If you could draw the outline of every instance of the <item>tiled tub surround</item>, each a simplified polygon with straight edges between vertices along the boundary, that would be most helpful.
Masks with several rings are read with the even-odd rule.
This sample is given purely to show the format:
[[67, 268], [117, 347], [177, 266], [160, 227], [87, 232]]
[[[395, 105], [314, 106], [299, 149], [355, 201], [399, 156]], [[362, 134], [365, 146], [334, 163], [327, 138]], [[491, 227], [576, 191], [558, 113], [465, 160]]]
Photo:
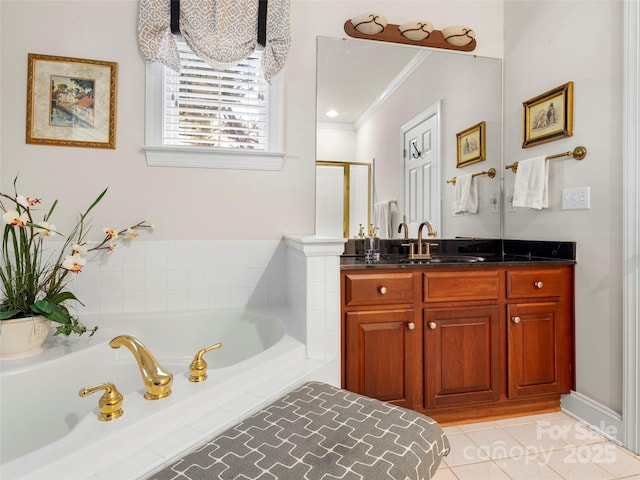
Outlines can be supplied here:
[[[155, 403], [143, 399], [140, 391], [125, 397], [124, 416], [114, 422], [98, 423], [94, 411], [79, 422], [79, 427], [71, 431], [71, 439], [82, 430], [82, 448], [66, 451], [68, 458], [49, 457], [47, 452], [36, 452], [23, 463], [36, 471], [30, 473], [0, 466], [2, 479], [69, 478], [101, 480], [142, 478], [263, 407], [282, 394], [311, 379], [339, 385], [338, 330], [338, 286], [339, 256], [343, 249], [343, 240], [298, 236], [278, 242], [135, 242], [130, 247], [99, 256], [76, 278], [77, 294], [87, 305], [79, 312], [90, 322], [98, 313], [99, 325], [130, 310], [179, 317], [181, 312], [227, 308], [276, 316], [284, 326], [285, 336], [271, 348], [253, 358], [225, 368], [228, 376], [216, 379], [212, 376], [203, 384], [188, 384], [186, 374], [174, 375], [174, 394]], [[102, 349], [90, 343], [101, 339], [100, 334], [92, 339], [59, 339], [60, 349], [68, 353], [69, 343], [89, 344], [88, 349]], [[36, 389], [43, 392], [61, 386], [53, 374]], [[140, 375], [133, 363], [128, 380], [141, 383]], [[26, 366], [11, 373], [33, 375]], [[194, 387], [201, 396], [191, 397], [184, 392]], [[96, 406], [99, 397], [80, 399]], [[158, 416], [155, 409], [171, 412], [170, 416]], [[131, 357], [130, 352], [122, 351], [121, 358]], [[152, 326], [140, 331], [146, 334], [154, 330]], [[156, 358], [162, 359], [161, 352], [152, 351]], [[4, 375], [9, 368], [0, 363]], [[74, 385], [74, 391], [86, 385]], [[111, 381], [106, 377], [96, 382]]]

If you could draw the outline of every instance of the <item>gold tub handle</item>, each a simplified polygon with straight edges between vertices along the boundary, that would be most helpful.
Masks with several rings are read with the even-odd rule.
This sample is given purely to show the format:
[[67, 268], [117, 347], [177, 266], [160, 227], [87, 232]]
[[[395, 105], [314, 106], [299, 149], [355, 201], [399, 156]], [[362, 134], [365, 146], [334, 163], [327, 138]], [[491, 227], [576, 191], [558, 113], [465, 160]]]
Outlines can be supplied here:
[[103, 390], [105, 391], [98, 402], [99, 410], [98, 419], [101, 421], [112, 421], [122, 416], [123, 412], [122, 407], [123, 401], [123, 397], [113, 383], [104, 383], [93, 387], [88, 387], [80, 389], [79, 394], [80, 397], [85, 397], [96, 392]]
[[219, 342], [215, 344], [208, 347], [202, 349], [197, 352], [194, 358], [189, 367], [190, 374], [189, 379], [190, 382], [199, 382], [207, 380], [207, 363], [203, 358], [204, 354], [210, 351], [221, 347], [222, 343]]

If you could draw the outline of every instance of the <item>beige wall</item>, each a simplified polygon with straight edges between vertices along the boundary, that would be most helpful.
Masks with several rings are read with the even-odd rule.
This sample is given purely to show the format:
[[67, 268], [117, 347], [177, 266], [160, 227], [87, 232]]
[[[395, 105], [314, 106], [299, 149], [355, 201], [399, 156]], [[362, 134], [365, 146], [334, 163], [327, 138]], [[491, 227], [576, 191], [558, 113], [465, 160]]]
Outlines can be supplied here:
[[[1, 5], [1, 86], [0, 187], [4, 192], [19, 171], [22, 185], [34, 196], [60, 200], [55, 224], [63, 230], [66, 219], [87, 206], [106, 185], [111, 189], [95, 215], [96, 228], [113, 224], [126, 225], [143, 217], [151, 217], [158, 227], [153, 239], [277, 239], [284, 234], [313, 233], [315, 208], [314, 183], [315, 167], [315, 44], [317, 35], [342, 37], [344, 20], [370, 10], [385, 14], [391, 23], [400, 23], [412, 19], [426, 17], [438, 27], [460, 23], [474, 25], [479, 37], [478, 54], [499, 56], [502, 50], [502, 1], [479, 2], [469, 1], [372, 2], [356, 1], [292, 1], [293, 43], [285, 71], [285, 150], [287, 155], [282, 172], [271, 172], [147, 167], [141, 147], [144, 142], [145, 65], [137, 49], [136, 30], [137, 2], [133, 0], [53, 1], [2, 0]], [[119, 78], [116, 150], [25, 145], [25, 113], [27, 52], [119, 62]]]
[[[619, 413], [622, 409], [622, 210], [623, 61], [622, 0], [601, 1], [506, 1], [505, 6], [505, 117], [504, 140], [505, 162], [511, 162], [538, 155], [548, 155], [570, 150], [579, 145], [585, 146], [589, 152], [585, 160], [557, 159], [550, 164], [549, 210], [505, 212], [505, 234], [506, 238], [577, 241], [576, 299], [577, 391]], [[574, 136], [526, 149], [521, 148], [521, 102], [569, 81], [574, 81]], [[566, 188], [591, 186], [591, 210], [561, 210], [561, 189]], [[504, 175], [506, 191], [513, 187], [513, 173]]]

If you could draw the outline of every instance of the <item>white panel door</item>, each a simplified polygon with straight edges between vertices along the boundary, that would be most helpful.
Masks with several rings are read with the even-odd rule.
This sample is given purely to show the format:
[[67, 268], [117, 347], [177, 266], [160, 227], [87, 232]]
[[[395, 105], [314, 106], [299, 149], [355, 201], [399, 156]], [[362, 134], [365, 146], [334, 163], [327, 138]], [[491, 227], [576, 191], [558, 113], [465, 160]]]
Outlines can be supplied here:
[[403, 127], [403, 177], [404, 183], [403, 196], [404, 214], [411, 236], [416, 236], [418, 227], [422, 221], [426, 220], [430, 222], [436, 232], [440, 233], [440, 204], [439, 177], [440, 165], [439, 142], [439, 104], [427, 110]]

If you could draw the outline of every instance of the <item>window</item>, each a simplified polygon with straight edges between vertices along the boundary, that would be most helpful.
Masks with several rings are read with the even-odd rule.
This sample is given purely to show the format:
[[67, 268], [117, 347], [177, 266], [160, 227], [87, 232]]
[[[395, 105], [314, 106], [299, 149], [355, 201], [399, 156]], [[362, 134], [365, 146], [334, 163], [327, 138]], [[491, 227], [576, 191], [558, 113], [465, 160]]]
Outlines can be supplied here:
[[261, 52], [257, 51], [244, 61], [233, 67], [225, 70], [216, 70], [195, 55], [183, 41], [177, 41], [182, 66], [180, 74], [159, 64], [147, 64], [146, 146], [147, 164], [154, 166], [173, 166], [279, 170], [282, 164], [282, 92], [280, 75], [274, 75], [270, 86], [264, 79], [261, 64]]

